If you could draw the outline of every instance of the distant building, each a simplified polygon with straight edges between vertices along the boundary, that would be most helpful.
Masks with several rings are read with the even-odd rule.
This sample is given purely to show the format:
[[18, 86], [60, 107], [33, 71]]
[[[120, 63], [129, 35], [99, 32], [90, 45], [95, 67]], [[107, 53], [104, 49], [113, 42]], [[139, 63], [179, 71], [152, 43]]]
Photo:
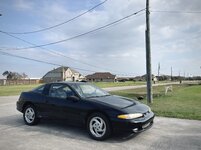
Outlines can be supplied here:
[[167, 80], [170, 81], [171, 80], [171, 76], [169, 75], [159, 75], [161, 76], [156, 76], [157, 80], [159, 81], [163, 81]]
[[44, 81], [42, 82], [48, 83], [52, 82], [65, 81], [80, 81], [85, 79], [85, 77], [80, 74], [80, 73], [69, 67], [59, 67], [57, 68], [52, 70], [48, 72], [44, 75], [42, 79]]
[[[147, 74], [146, 76], [146, 74], [141, 76], [137, 76], [133, 79], [136, 81], [146, 81]], [[152, 81], [158, 81], [155, 75], [152, 74]]]
[[135, 81], [135, 77], [117, 77], [117, 82], [121, 82], [130, 81]]
[[89, 75], [86, 76], [87, 81], [94, 82], [115, 82], [117, 77], [115, 76], [117, 75], [114, 75], [108, 72], [96, 72], [96, 73]]

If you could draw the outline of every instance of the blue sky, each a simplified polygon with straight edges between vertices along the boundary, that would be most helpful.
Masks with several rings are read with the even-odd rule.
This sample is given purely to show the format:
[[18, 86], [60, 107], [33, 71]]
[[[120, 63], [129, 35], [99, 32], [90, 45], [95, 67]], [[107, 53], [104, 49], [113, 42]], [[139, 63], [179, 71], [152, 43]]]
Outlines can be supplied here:
[[[45, 47], [46, 48], [57, 52], [77, 60], [77, 61], [56, 55], [46, 50], [38, 48], [23, 50], [11, 50], [14, 48], [26, 47], [30, 45], [1, 33], [0, 34], [0, 47], [3, 51], [17, 55], [77, 68], [94, 71], [109, 71], [115, 74], [121, 75], [134, 76], [145, 74], [145, 39], [144, 35], [145, 27], [145, 16], [143, 13], [138, 16], [134, 16], [121, 23], [86, 36], [62, 43]], [[173, 13], [151, 12], [151, 39], [152, 61], [152, 72], [157, 75], [157, 66], [160, 61], [160, 74], [170, 74], [171, 66], [173, 67], [173, 75], [179, 75], [194, 76], [201, 75], [201, 13]], [[32, 31], [45, 28], [65, 21], [83, 12], [102, 1], [96, 0], [42, 0], [44, 1], [37, 0], [33, 1], [25, 0], [1, 0], [0, 11], [2, 15], [0, 18], [0, 31], [21, 32]], [[22, 35], [13, 35], [37, 45], [58, 41], [80, 34], [112, 22], [139, 10], [145, 8], [145, 1], [129, 0], [109, 0], [101, 6], [81, 17], [71, 22], [50, 30], [38, 33]], [[0, 74], [7, 70], [19, 72], [25, 72], [30, 77], [42, 77], [48, 71], [58, 66], [45, 64], [8, 56], [0, 55]], [[201, 11], [201, 0], [173, 0], [169, 1], [165, 0], [151, 0], [151, 10], [183, 11], [188, 12]], [[85, 71], [77, 69], [85, 75], [93, 73]], [[92, 64], [90, 66], [85, 64]], [[0, 75], [0, 78], [4, 77]]]

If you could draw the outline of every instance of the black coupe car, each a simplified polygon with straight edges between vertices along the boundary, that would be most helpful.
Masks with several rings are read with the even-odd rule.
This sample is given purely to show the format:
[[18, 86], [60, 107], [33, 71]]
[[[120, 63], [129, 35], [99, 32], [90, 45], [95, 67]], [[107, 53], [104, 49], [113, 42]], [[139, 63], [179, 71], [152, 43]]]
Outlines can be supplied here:
[[121, 131], [125, 132], [130, 131], [135, 133], [146, 130], [153, 125], [154, 114], [148, 106], [142, 104], [135, 100], [123, 97], [111, 95], [105, 91], [93, 85], [88, 83], [78, 82], [59, 82], [57, 83], [51, 83], [42, 85], [28, 92], [22, 92], [17, 103], [17, 110], [23, 113], [24, 122], [28, 125], [34, 125], [38, 123], [41, 118], [51, 118], [64, 119], [71, 123], [80, 124], [85, 125], [87, 129], [89, 134], [93, 139], [98, 140], [103, 140], [109, 137], [113, 132], [117, 131]]

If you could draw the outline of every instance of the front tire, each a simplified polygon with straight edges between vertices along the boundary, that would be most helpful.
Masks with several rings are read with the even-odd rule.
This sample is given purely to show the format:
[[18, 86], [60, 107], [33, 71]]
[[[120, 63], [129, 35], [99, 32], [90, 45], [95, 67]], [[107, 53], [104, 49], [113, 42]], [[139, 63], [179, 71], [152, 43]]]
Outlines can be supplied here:
[[34, 125], [35, 125], [39, 122], [39, 118], [37, 118], [37, 112], [34, 106], [32, 105], [27, 105], [24, 110], [23, 115], [24, 122], [28, 125], [31, 125], [29, 126]]
[[87, 123], [87, 129], [90, 136], [94, 139], [99, 141], [104, 140], [105, 140], [107, 137], [108, 139], [111, 134], [111, 129], [109, 121], [106, 116], [100, 113], [93, 113], [93, 114], [89, 116]]

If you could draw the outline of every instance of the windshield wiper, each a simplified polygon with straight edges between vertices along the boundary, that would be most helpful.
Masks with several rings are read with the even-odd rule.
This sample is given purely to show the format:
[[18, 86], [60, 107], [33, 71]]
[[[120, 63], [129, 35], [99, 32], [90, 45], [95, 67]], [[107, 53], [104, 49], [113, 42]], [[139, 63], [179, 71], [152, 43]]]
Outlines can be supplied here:
[[103, 97], [110, 96], [110, 94], [105, 95], [100, 96], [98, 97]]
[[98, 96], [90, 96], [88, 97], [85, 98], [91, 98], [100, 97]]
[[93, 98], [98, 97], [102, 97], [111, 96], [109, 94], [107, 95], [95, 96], [86, 97], [89, 98]]

